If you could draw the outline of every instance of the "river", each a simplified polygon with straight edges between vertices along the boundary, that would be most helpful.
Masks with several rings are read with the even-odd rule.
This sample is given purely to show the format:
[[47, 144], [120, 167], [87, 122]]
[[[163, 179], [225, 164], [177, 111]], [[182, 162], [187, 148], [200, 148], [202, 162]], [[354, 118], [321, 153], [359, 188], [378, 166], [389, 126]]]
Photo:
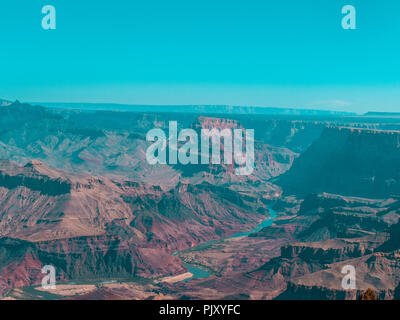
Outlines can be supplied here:
[[[196, 250], [205, 248], [213, 244], [218, 242], [222, 242], [227, 239], [235, 238], [240, 237], [247, 236], [252, 233], [259, 231], [263, 228], [271, 225], [273, 221], [276, 217], [276, 213], [273, 209], [269, 208], [269, 217], [267, 218], [253, 229], [248, 231], [235, 234], [228, 237], [224, 237], [219, 239], [206, 242], [191, 248], [179, 251], [173, 253], [174, 256], [182, 252]], [[21, 290], [26, 294], [28, 298], [45, 299], [59, 299], [61, 296], [53, 294], [50, 292], [34, 290], [37, 286], [22, 287]], [[207, 278], [211, 276], [209, 272], [199, 267], [192, 264], [184, 263], [182, 260], [182, 266], [183, 266], [194, 275], [190, 278], [183, 280], [183, 282], [189, 281], [195, 279], [203, 278]], [[77, 284], [98, 284], [113, 283], [117, 282], [117, 280], [107, 280], [109, 281], [77, 282], [67, 282], [63, 283], [68, 285]], [[118, 281], [122, 281], [120, 278]]]
[[[262, 222], [253, 229], [245, 232], [241, 232], [233, 235], [215, 240], [209, 241], [198, 245], [194, 247], [173, 253], [173, 255], [177, 255], [181, 252], [198, 250], [203, 249], [215, 243], [224, 241], [228, 239], [241, 237], [250, 235], [252, 233], [257, 232], [266, 227], [270, 226], [276, 217], [276, 213], [273, 209], [269, 207], [269, 217]], [[185, 282], [196, 279], [203, 278], [207, 278], [212, 275], [207, 271], [199, 267], [192, 264], [185, 263], [183, 262], [182, 266], [184, 266], [189, 272], [194, 275], [190, 278], [183, 280]]]

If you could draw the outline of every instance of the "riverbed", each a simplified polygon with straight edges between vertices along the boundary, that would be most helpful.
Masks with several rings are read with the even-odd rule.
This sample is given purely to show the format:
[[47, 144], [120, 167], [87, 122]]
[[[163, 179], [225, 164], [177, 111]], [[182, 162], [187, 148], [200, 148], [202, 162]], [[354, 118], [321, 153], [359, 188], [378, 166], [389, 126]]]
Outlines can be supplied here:
[[[273, 209], [269, 207], [269, 216], [262, 222], [254, 228], [247, 231], [234, 234], [228, 237], [221, 238], [216, 240], [209, 241], [193, 247], [180, 251], [172, 253], [178, 257], [179, 253], [187, 251], [193, 251], [207, 248], [213, 244], [229, 239], [248, 236], [249, 235], [271, 225], [276, 217], [276, 213]], [[183, 280], [185, 282], [196, 279], [203, 278], [207, 278], [211, 276], [209, 272], [193, 264], [189, 264], [182, 261], [182, 265], [190, 272], [194, 275], [190, 278]]]

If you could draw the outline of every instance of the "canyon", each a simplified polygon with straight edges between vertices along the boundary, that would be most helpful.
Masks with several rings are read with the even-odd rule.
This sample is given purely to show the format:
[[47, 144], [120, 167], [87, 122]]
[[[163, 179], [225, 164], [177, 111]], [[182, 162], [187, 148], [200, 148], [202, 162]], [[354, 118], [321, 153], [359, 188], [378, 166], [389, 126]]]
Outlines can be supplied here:
[[[378, 299], [399, 298], [400, 176], [400, 118], [393, 116], [338, 114], [231, 113], [226, 115], [214, 113], [204, 106], [192, 112], [161, 112], [118, 110], [57, 108], [34, 106], [16, 101], [0, 103], [0, 294], [3, 299], [357, 299], [361, 292], [369, 288], [376, 292]], [[254, 169], [250, 175], [235, 175], [235, 166], [225, 162], [188, 166], [178, 163], [148, 164], [145, 153], [151, 143], [145, 139], [148, 131], [157, 128], [168, 132], [170, 121], [176, 121], [179, 130], [187, 127], [199, 133], [202, 129], [254, 129]], [[45, 290], [40, 287], [43, 265], [53, 265], [57, 272], [57, 291]], [[352, 264], [357, 270], [357, 289], [343, 290], [341, 268]], [[196, 268], [207, 272], [205, 277], [191, 276]]]

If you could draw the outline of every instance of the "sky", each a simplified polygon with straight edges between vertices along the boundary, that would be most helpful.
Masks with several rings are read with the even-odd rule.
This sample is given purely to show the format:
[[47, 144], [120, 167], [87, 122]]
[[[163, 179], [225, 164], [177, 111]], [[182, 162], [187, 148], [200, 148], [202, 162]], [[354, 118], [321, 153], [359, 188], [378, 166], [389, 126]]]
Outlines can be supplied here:
[[[355, 112], [378, 111], [400, 111], [400, 0], [241, 0], [115, 0], [111, 1], [73, 0], [0, 0], [0, 98], [33, 102], [96, 102], [138, 104], [211, 104], [305, 108], [338, 110]], [[344, 30], [341, 23], [344, 16], [341, 11], [344, 5], [353, 5], [356, 10], [356, 30]], [[43, 5], [53, 5], [56, 10], [56, 30], [42, 29]]]

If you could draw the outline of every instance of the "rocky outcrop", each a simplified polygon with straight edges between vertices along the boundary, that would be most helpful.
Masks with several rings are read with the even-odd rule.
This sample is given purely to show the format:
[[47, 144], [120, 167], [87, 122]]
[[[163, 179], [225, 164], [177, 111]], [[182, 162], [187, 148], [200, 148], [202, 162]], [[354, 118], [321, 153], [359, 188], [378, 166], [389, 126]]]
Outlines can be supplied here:
[[336, 262], [363, 256], [364, 255], [372, 253], [373, 251], [380, 243], [378, 239], [355, 239], [351, 240], [343, 239], [333, 239], [322, 242], [301, 243], [297, 242], [291, 243], [281, 248], [281, 257], [288, 259], [300, 258], [306, 261], [318, 261], [321, 265], [334, 263]]
[[[382, 253], [378, 252], [357, 258], [335, 263], [324, 269], [319, 271], [301, 276], [290, 280], [286, 290], [276, 299], [294, 299], [298, 300], [309, 299], [327, 300], [336, 299], [357, 299], [361, 293], [368, 289], [375, 291], [378, 300], [389, 299], [393, 299], [396, 288], [400, 282], [399, 271], [400, 265], [398, 261], [399, 256], [399, 252], [395, 251], [390, 253]], [[342, 281], [346, 273], [342, 273], [343, 267], [348, 265], [353, 266], [356, 272], [356, 289], [345, 289], [342, 285]]]
[[30, 162], [23, 167], [19, 167], [5, 160], [0, 162], [0, 186], [9, 189], [14, 189], [20, 187], [24, 187], [35, 191], [39, 191], [41, 194], [51, 196], [57, 196], [70, 193], [73, 184], [68, 179], [64, 179], [61, 177], [52, 177], [44, 174], [40, 174], [40, 171], [35, 170], [37, 166], [42, 166], [43, 164], [37, 161]]
[[301, 241], [320, 241], [335, 238], [356, 238], [379, 233], [385, 233], [391, 225], [397, 222], [399, 217], [396, 207], [397, 200], [393, 199], [378, 200], [355, 197], [346, 197], [324, 193], [322, 194], [311, 194], [307, 196], [301, 204], [297, 219], [303, 221], [306, 225], [301, 232], [297, 234], [297, 239]]
[[185, 272], [180, 260], [159, 249], [138, 247], [135, 243], [113, 236], [102, 236], [100, 237], [84, 237], [34, 243], [16, 239], [6, 238], [0, 239], [0, 258], [2, 262], [0, 270], [0, 295], [11, 288], [39, 284], [44, 276], [41, 272], [42, 266], [49, 265], [56, 267], [56, 281], [77, 280], [87, 281], [106, 278], [127, 279], [133, 279], [139, 277], [157, 277]]

